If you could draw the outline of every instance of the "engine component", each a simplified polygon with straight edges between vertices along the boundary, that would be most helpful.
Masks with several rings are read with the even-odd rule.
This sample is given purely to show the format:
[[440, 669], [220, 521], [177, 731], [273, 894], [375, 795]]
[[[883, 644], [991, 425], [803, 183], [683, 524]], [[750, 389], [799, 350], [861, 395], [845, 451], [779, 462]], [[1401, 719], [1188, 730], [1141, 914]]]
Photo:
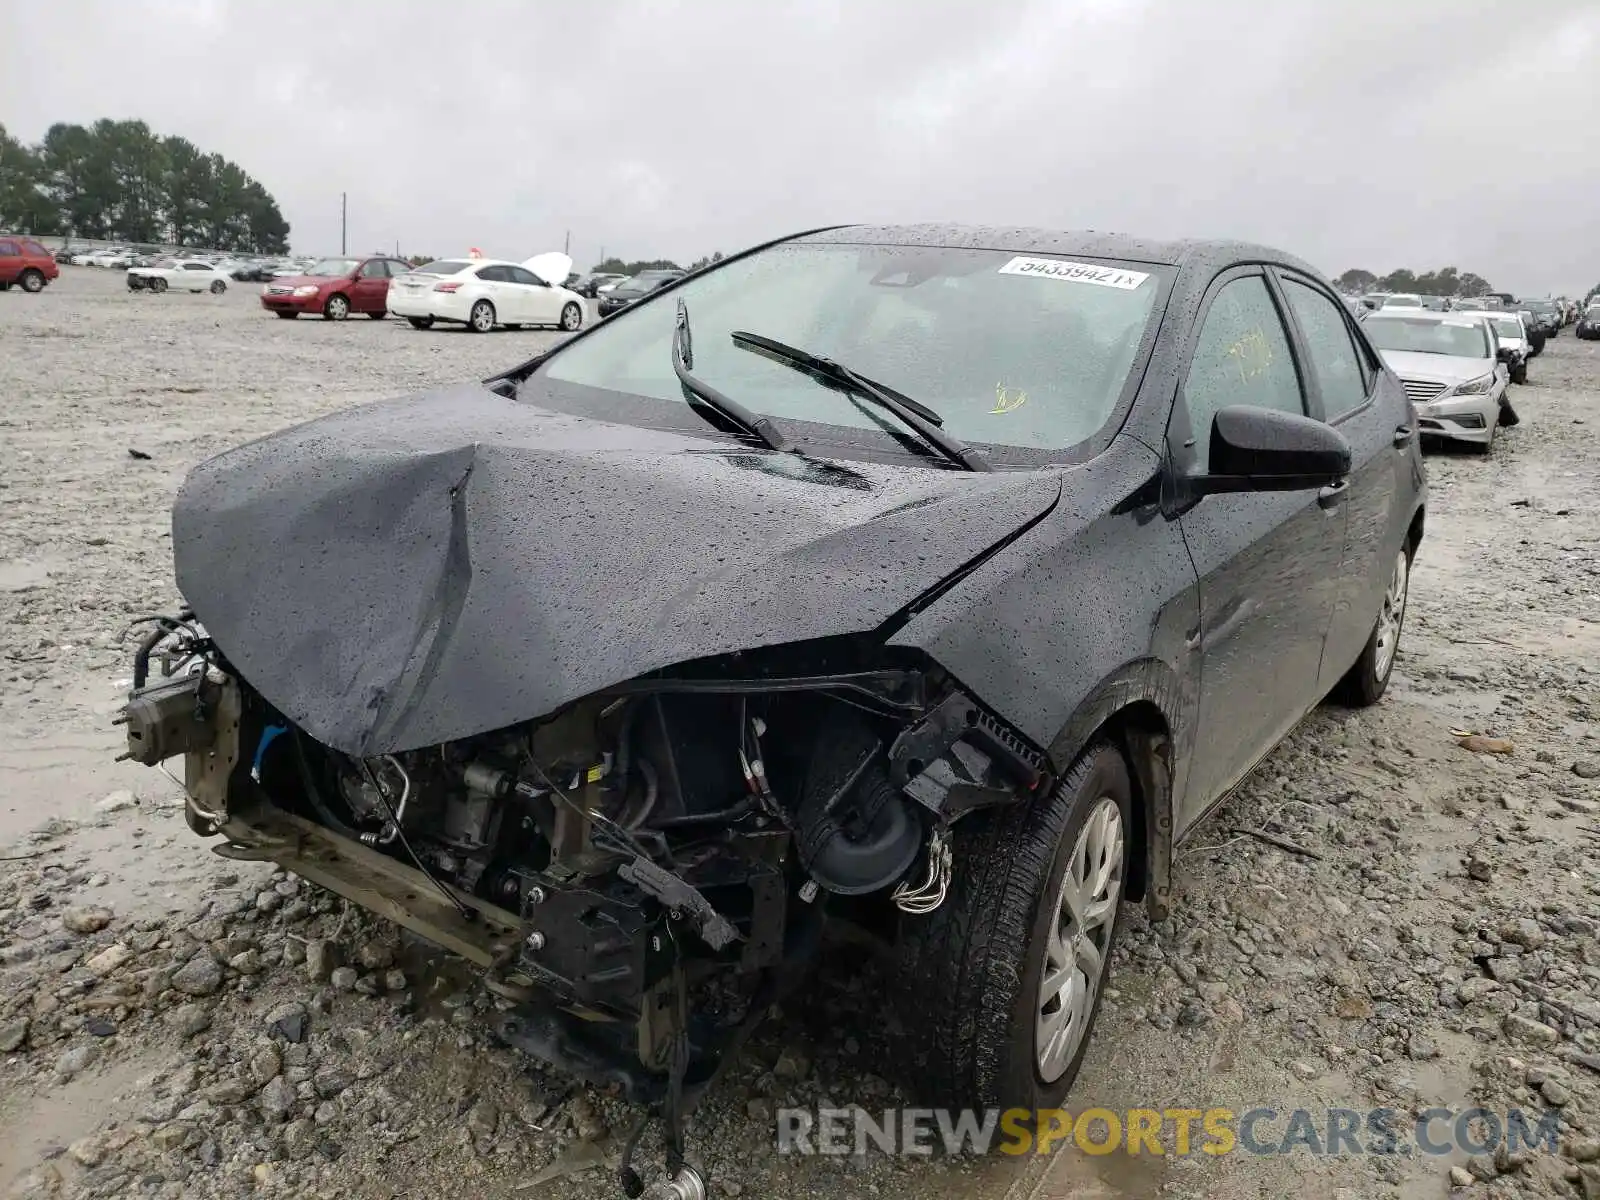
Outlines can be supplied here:
[[821, 886], [840, 895], [858, 895], [886, 888], [902, 876], [915, 859], [921, 839], [921, 827], [908, 810], [904, 795], [891, 781], [879, 739], [867, 725], [845, 709], [828, 715], [818, 734], [806, 773], [797, 821], [797, 847], [802, 863]]
[[683, 1163], [672, 1177], [658, 1181], [643, 1194], [643, 1200], [705, 1200], [708, 1194], [703, 1177], [695, 1168]]
[[927, 847], [927, 874], [923, 882], [913, 886], [904, 881], [897, 885], [891, 896], [892, 901], [901, 911], [914, 915], [926, 915], [937, 910], [946, 899], [953, 876], [953, 857], [946, 830], [936, 828], [930, 835]]
[[682, 914], [689, 924], [713, 950], [721, 950], [739, 938], [738, 930], [712, 906], [702, 893], [678, 876], [641, 857], [637, 857], [618, 868], [618, 874], [667, 907], [671, 913]]
[[132, 692], [116, 722], [126, 727], [127, 752], [121, 757], [152, 767], [169, 758], [209, 747], [215, 733], [207, 718], [218, 698], [220, 683], [208, 678], [207, 672], [197, 671], [140, 687]]

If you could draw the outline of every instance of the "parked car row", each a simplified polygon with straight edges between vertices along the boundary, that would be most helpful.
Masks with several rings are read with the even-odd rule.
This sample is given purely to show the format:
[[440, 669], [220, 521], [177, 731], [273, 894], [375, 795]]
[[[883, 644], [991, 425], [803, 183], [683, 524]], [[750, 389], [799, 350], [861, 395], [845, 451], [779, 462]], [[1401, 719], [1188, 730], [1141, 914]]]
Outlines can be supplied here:
[[1408, 308], [1442, 312], [1465, 309], [1474, 311], [1527, 310], [1533, 313], [1539, 326], [1546, 336], [1555, 336], [1561, 328], [1576, 321], [1580, 315], [1577, 303], [1564, 297], [1539, 299], [1525, 298], [1519, 299], [1508, 293], [1494, 293], [1473, 297], [1448, 297], [1403, 293], [1375, 292], [1346, 300], [1353, 308], [1370, 312], [1385, 308]]
[[429, 329], [437, 323], [458, 323], [478, 333], [499, 327], [548, 326], [573, 331], [582, 327], [585, 307], [581, 296], [564, 285], [571, 273], [571, 258], [561, 252], [536, 256], [521, 263], [473, 256], [433, 261], [415, 268], [402, 259], [384, 255], [324, 258], [291, 275], [274, 277], [261, 289], [261, 306], [284, 320], [314, 314], [335, 322], [360, 313], [379, 320], [391, 314], [405, 318], [415, 329]]

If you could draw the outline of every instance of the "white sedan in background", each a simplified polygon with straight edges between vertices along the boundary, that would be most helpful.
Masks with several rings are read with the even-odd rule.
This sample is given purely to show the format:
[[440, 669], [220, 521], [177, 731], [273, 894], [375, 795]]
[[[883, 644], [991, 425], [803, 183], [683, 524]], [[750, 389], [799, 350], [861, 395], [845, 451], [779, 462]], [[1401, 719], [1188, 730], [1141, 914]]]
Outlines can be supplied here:
[[158, 260], [153, 266], [130, 268], [127, 272], [127, 286], [131, 291], [146, 290], [161, 293], [170, 289], [220, 294], [227, 290], [229, 277], [211, 263], [199, 260], [170, 258]]
[[565, 281], [571, 269], [572, 259], [563, 253], [540, 255], [521, 263], [483, 258], [446, 259], [432, 262], [391, 280], [387, 302], [388, 311], [404, 318], [415, 328], [427, 329], [437, 321], [465, 324], [473, 332], [488, 332], [498, 325], [514, 330], [526, 326], [551, 326], [572, 332], [582, 327], [585, 312], [584, 301], [578, 294], [550, 280]]

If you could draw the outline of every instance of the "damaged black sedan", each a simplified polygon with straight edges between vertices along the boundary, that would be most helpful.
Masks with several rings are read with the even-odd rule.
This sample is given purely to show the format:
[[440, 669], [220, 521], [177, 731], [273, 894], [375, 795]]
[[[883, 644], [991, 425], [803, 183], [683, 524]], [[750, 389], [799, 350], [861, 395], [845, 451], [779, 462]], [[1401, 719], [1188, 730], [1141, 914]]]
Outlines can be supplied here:
[[173, 551], [186, 610], [160, 622], [140, 647], [126, 718], [130, 756], [148, 764], [185, 755], [190, 824], [232, 856], [271, 859], [471, 960], [512, 1007], [503, 1036], [588, 1079], [615, 1084], [665, 1115], [676, 1155], [682, 1114], [816, 950], [825, 920], [847, 919], [877, 935], [896, 962], [899, 1076], [926, 1100], [956, 1106], [1055, 1105], [1076, 1075], [1103, 988], [1123, 899], [1166, 909], [1173, 845], [1329, 692], [1372, 704], [1393, 670], [1426, 490], [1409, 401], [1323, 278], [1295, 259], [1261, 247], [986, 228], [842, 226], [768, 244], [696, 273], [495, 379], [351, 409], [240, 447], [194, 469], [173, 510]]

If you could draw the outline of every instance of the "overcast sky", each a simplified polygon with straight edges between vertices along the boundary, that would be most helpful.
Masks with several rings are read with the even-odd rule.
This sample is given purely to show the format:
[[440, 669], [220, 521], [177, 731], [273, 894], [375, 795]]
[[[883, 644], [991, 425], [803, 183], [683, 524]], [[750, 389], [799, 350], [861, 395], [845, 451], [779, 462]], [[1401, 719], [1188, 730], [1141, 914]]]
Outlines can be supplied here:
[[1592, 0], [722, 0], [606, 0], [602, 3], [370, 0], [339, 4], [203, 0], [0, 0], [0, 123], [32, 142], [53, 122], [135, 117], [237, 160], [277, 197], [301, 252], [338, 250], [340, 191], [349, 192], [349, 247], [451, 255], [472, 246], [517, 259], [570, 242], [581, 269], [606, 252], [687, 260], [820, 224], [859, 220], [943, 220], [1119, 230], [1161, 236], [1242, 236], [1294, 251], [1325, 269], [1459, 266], [1517, 293], [1583, 292], [1600, 280], [1600, 4]]

